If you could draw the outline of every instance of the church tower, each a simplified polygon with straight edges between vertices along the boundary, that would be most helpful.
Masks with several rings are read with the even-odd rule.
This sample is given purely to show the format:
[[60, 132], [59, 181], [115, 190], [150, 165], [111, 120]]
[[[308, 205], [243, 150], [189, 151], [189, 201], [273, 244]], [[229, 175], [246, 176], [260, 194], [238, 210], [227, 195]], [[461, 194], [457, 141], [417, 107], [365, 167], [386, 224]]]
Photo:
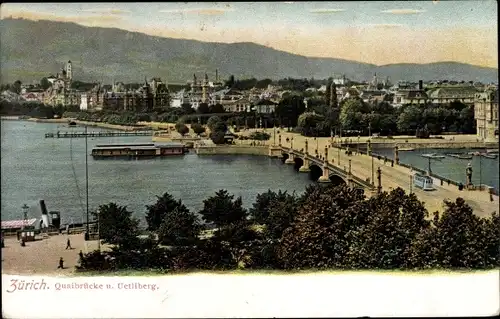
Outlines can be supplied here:
[[70, 61], [69, 60], [66, 66], [66, 76], [68, 80], [72, 81], [72, 62]]
[[203, 80], [202, 87], [202, 103], [206, 103], [207, 97], [207, 88], [209, 83], [208, 82], [208, 76], [205, 72], [204, 82]]

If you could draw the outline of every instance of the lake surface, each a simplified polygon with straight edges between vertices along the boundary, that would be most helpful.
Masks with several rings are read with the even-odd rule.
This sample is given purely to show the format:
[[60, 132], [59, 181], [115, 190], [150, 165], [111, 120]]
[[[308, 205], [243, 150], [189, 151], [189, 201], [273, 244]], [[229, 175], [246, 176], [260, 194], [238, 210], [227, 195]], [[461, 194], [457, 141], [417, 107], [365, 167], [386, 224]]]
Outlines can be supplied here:
[[[154, 204], [156, 197], [168, 192], [177, 198], [181, 198], [188, 208], [196, 212], [202, 208], [204, 200], [220, 189], [225, 189], [236, 196], [241, 196], [246, 207], [250, 208], [257, 194], [271, 190], [285, 190], [292, 192], [303, 193], [307, 184], [312, 183], [307, 174], [298, 174], [291, 166], [282, 164], [280, 160], [261, 156], [201, 156], [191, 153], [182, 157], [173, 157], [142, 160], [94, 160], [90, 155], [88, 159], [89, 173], [89, 210], [94, 210], [101, 204], [106, 204], [112, 201], [126, 206], [143, 220], [146, 205]], [[45, 133], [60, 131], [84, 131], [82, 127], [72, 128], [59, 124], [22, 121], [1, 121], [1, 220], [22, 219], [22, 205], [26, 203], [30, 207], [28, 216], [39, 218], [41, 214], [39, 200], [44, 199], [48, 210], [60, 211], [62, 222], [82, 222], [85, 218], [85, 138], [65, 139], [44, 138]], [[151, 137], [114, 137], [112, 138], [88, 138], [88, 154], [96, 144], [147, 142], [151, 143]], [[89, 128], [89, 131], [99, 131], [99, 128]]]
[[[475, 151], [485, 151], [476, 149], [472, 150], [458, 149], [419, 149], [412, 151], [399, 151], [400, 162], [406, 164], [419, 168], [427, 170], [429, 166], [429, 162], [428, 158], [422, 157], [422, 154], [435, 153], [447, 156], [442, 160], [431, 159], [431, 171], [435, 174], [465, 184], [466, 180], [466, 168], [469, 162], [473, 167], [472, 182], [477, 185], [481, 184], [486, 185], [499, 189], [499, 158], [491, 159], [474, 155], [472, 159], [459, 159], [448, 156], [445, 154], [464, 153]], [[373, 151], [392, 160], [394, 156], [393, 150], [387, 149]]]
[[[177, 198], [181, 198], [188, 208], [197, 213], [202, 207], [204, 200], [220, 189], [225, 189], [236, 196], [241, 196], [245, 207], [250, 208], [257, 195], [269, 189], [303, 193], [306, 186], [312, 182], [307, 174], [299, 174], [289, 165], [282, 164], [280, 160], [261, 156], [233, 156], [229, 155], [201, 156], [191, 153], [181, 157], [173, 157], [144, 160], [98, 160], [88, 157], [89, 175], [89, 210], [94, 210], [101, 204], [106, 204], [112, 201], [120, 205], [125, 205], [144, 223], [145, 205], [153, 204], [157, 197], [167, 191]], [[48, 210], [61, 211], [62, 223], [85, 221], [85, 139], [45, 138], [44, 134], [59, 131], [84, 131], [82, 127], [72, 128], [59, 124], [2, 120], [1, 125], [1, 220], [22, 219], [22, 204], [29, 205], [29, 217], [40, 217], [39, 199], [44, 199]], [[499, 180], [498, 160], [476, 157], [472, 160], [461, 160], [448, 157], [440, 161], [433, 160], [431, 168], [437, 174], [453, 180], [465, 182], [465, 168], [468, 162], [473, 162], [473, 182], [478, 185], [481, 171], [481, 183], [498, 188]], [[411, 152], [400, 152], [400, 161], [423, 169], [427, 169], [428, 159], [419, 156], [424, 153], [443, 153], [464, 152], [464, 150], [432, 150], [428, 149]], [[118, 143], [151, 142], [151, 137], [115, 137], [111, 138], [88, 138], [88, 155], [96, 144]], [[392, 150], [377, 150], [377, 153], [392, 158]], [[102, 131], [98, 128], [89, 128], [89, 131]]]

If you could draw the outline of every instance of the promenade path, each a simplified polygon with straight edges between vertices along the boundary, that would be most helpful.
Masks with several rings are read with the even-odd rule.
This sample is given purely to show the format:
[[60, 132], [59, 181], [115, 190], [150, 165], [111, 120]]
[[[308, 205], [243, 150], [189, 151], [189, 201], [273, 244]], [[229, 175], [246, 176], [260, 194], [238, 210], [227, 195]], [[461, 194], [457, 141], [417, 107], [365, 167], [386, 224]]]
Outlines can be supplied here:
[[[70, 235], [61, 235], [51, 236], [48, 238], [31, 242], [27, 242], [25, 247], [21, 247], [15, 236], [5, 238], [5, 248], [2, 248], [2, 272], [5, 274], [14, 274], [33, 275], [37, 274], [52, 275], [71, 275], [74, 271], [79, 259], [78, 254], [80, 250], [84, 253], [88, 253], [98, 248], [97, 241], [85, 241], [83, 234], [72, 234]], [[57, 269], [58, 263], [60, 256], [64, 261], [64, 265], [65, 269]], [[70, 238], [72, 249], [65, 250], [67, 238]], [[101, 245], [101, 250], [106, 250], [111, 249], [106, 245]]]
[[[489, 215], [494, 211], [498, 212], [499, 208], [499, 196], [493, 195], [493, 201], [490, 200], [490, 196], [487, 191], [459, 191], [455, 185], [445, 183], [441, 186], [439, 180], [434, 178], [435, 191], [424, 191], [415, 187], [411, 186], [410, 178], [413, 173], [410, 169], [395, 164], [393, 168], [389, 160], [385, 165], [383, 160], [373, 159], [374, 167], [375, 187], [376, 185], [376, 171], [380, 166], [382, 173], [382, 189], [388, 191], [400, 187], [408, 193], [410, 192], [410, 188], [425, 205], [429, 212], [439, 211], [442, 212], [444, 207], [443, 204], [444, 199], [453, 201], [460, 196], [472, 207], [476, 215], [484, 217]], [[286, 138], [293, 139], [293, 149], [298, 150], [305, 149], [305, 141], [308, 140], [308, 146], [309, 154], [314, 154], [317, 148], [320, 155], [324, 156], [325, 146], [329, 146], [328, 153], [328, 161], [343, 169], [348, 170], [349, 160], [351, 160], [351, 171], [354, 176], [365, 180], [368, 178], [372, 181], [372, 160], [370, 156], [362, 154], [347, 156], [343, 150], [330, 146], [331, 142], [331, 138], [307, 138], [298, 134], [286, 132], [280, 130], [282, 145], [286, 147], [292, 147], [292, 142], [286, 142]], [[274, 137], [271, 135], [270, 143], [273, 143]], [[272, 135], [274, 130], [267, 130]]]

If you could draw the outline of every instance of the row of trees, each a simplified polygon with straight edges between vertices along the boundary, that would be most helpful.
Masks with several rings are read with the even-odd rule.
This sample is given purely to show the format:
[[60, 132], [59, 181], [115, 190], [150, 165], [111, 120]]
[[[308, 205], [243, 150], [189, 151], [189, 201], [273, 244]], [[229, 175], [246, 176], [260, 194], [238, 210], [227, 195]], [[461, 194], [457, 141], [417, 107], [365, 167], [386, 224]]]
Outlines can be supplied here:
[[190, 211], [181, 201], [166, 193], [157, 199], [156, 203], [147, 206], [145, 219], [150, 236], [146, 239], [139, 239], [139, 222], [127, 208], [113, 203], [100, 206], [98, 212], [92, 213], [99, 222], [100, 235], [104, 242], [113, 245], [112, 251], [87, 253], [81, 261], [79, 268], [83, 270], [136, 268], [141, 269], [149, 268], [169, 270], [246, 268], [251, 269], [397, 269], [464, 268], [482, 269], [500, 266], [500, 218], [497, 213], [488, 218], [480, 218], [474, 215], [472, 209], [460, 197], [453, 202], [446, 202], [446, 209], [442, 214], [434, 213], [433, 219], [429, 219], [427, 210], [414, 194], [407, 194], [400, 188], [368, 198], [357, 190], [345, 186], [323, 185], [317, 184], [307, 187], [303, 195], [269, 191], [258, 195], [250, 210], [245, 209], [240, 197], [236, 198], [224, 190], [217, 191], [215, 195], [203, 201], [203, 208], [196, 214]]
[[[436, 106], [431, 104], [421, 105], [407, 105], [400, 108], [394, 108], [389, 102], [384, 102], [369, 104], [358, 98], [350, 98], [340, 102], [339, 106], [329, 107], [326, 103], [314, 105], [301, 114], [293, 113], [293, 117], [297, 116], [297, 125], [300, 132], [308, 136], [329, 136], [332, 131], [353, 131], [363, 135], [373, 132], [377, 132], [383, 135], [414, 134], [417, 130], [426, 128], [430, 134], [439, 134], [445, 131], [458, 132], [468, 134], [475, 134], [476, 126], [474, 118], [474, 109], [459, 102], [453, 102], [446, 106]], [[292, 106], [286, 105], [286, 110], [294, 110]], [[286, 114], [280, 113], [281, 117]]]
[[23, 115], [27, 116], [41, 118], [50, 118], [59, 117], [63, 116], [64, 112], [74, 112], [79, 110], [79, 106], [73, 105], [65, 107], [61, 105], [51, 106], [38, 102], [27, 102], [9, 101], [1, 98], [0, 103], [0, 115], [19, 116]]

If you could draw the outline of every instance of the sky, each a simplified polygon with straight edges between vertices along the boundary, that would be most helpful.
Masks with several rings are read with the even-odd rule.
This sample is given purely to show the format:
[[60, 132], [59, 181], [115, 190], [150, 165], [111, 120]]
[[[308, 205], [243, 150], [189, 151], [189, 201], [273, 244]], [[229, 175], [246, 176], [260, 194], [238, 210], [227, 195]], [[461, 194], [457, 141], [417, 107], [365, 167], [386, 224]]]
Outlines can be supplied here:
[[165, 37], [192, 39], [209, 42], [253, 42], [284, 51], [306, 56], [339, 58], [381, 65], [397, 63], [424, 63], [453, 61], [498, 68], [498, 37], [497, 4], [495, 0], [468, 1], [425, 1], [289, 2], [213, 2], [121, 3], [2, 3], [0, 10], [0, 17], [20, 17], [36, 20], [49, 20], [73, 22], [87, 26], [111, 27]]

